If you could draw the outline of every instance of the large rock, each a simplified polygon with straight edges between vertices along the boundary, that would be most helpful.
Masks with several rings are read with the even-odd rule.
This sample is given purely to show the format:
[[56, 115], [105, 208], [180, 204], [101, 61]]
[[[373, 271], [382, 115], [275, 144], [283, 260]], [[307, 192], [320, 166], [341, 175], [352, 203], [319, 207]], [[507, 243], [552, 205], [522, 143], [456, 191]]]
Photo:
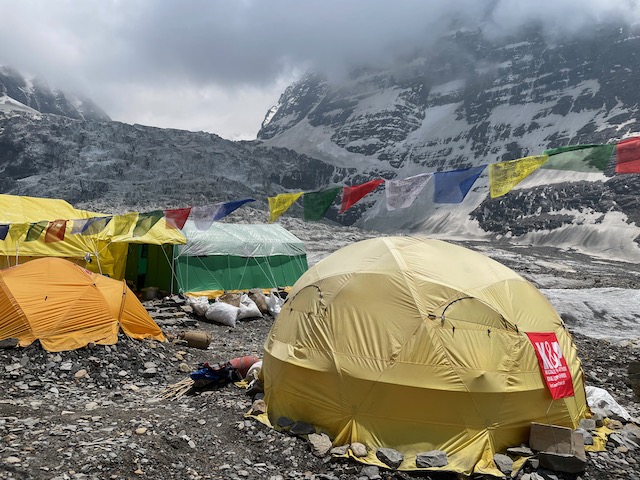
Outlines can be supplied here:
[[586, 465], [586, 458], [578, 458], [577, 456], [570, 454], [550, 452], [539, 452], [538, 456], [541, 467], [558, 472], [573, 473], [581, 473], [585, 471]]
[[513, 460], [509, 456], [502, 454], [498, 453], [493, 456], [494, 462], [500, 471], [504, 474], [510, 476], [512, 472], [513, 468]]
[[370, 480], [379, 480], [382, 478], [379, 472], [379, 467], [377, 466], [372, 465], [368, 465], [362, 468], [361, 475], [363, 476]]
[[15, 348], [18, 346], [19, 340], [18, 338], [5, 338], [7, 339], [0, 340], [0, 349], [6, 349]]
[[576, 432], [569, 428], [560, 426], [543, 424], [534, 422], [531, 425], [529, 445], [533, 450], [566, 454], [574, 454], [576, 450], [584, 455], [584, 443], [582, 434]]
[[446, 452], [438, 450], [435, 450], [427, 452], [421, 453], [416, 456], [416, 466], [420, 468], [442, 467], [448, 465], [448, 460]]
[[361, 443], [357, 442], [353, 442], [350, 446], [351, 451], [354, 456], [358, 458], [367, 456], [367, 449], [365, 445]]
[[294, 435], [303, 436], [308, 435], [315, 432], [315, 427], [305, 422], [299, 421], [294, 422], [289, 431]]
[[326, 455], [332, 447], [332, 443], [330, 438], [324, 433], [317, 434], [315, 433], [310, 433], [308, 436], [308, 440], [311, 447], [312, 452], [315, 456], [322, 457]]
[[390, 467], [394, 469], [398, 468], [404, 459], [403, 455], [399, 452], [393, 449], [389, 448], [378, 448], [376, 451], [376, 457], [382, 462]]
[[530, 445], [533, 450], [538, 451], [538, 458], [540, 466], [547, 469], [560, 472], [573, 473], [579, 473], [584, 471], [586, 466], [586, 453], [584, 447], [584, 436], [578, 431], [574, 431], [569, 428], [553, 425], [549, 425], [536, 423], [532, 423], [530, 435]]

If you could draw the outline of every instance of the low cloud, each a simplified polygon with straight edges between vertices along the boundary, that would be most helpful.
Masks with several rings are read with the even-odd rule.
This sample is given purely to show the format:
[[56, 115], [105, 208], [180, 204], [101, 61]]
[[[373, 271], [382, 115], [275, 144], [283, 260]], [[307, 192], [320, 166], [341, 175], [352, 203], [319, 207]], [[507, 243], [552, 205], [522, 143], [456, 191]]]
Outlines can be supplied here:
[[0, 63], [44, 77], [55, 87], [84, 93], [92, 98], [116, 120], [212, 131], [228, 138], [253, 138], [268, 108], [275, 103], [284, 86], [307, 69], [329, 72], [340, 72], [357, 63], [376, 64], [427, 46], [453, 25], [480, 28], [489, 36], [512, 34], [531, 21], [538, 21], [549, 35], [584, 33], [597, 22], [612, 19], [633, 22], [640, 19], [637, 1], [583, 0], [561, 0], [545, 5], [525, 0], [446, 0], [427, 2], [420, 0], [355, 0], [348, 2], [333, 0], [301, 2], [293, 0], [237, 0], [230, 2], [181, 2], [165, 0], [34, 0], [22, 2], [0, 0], [2, 23], [0, 30]]

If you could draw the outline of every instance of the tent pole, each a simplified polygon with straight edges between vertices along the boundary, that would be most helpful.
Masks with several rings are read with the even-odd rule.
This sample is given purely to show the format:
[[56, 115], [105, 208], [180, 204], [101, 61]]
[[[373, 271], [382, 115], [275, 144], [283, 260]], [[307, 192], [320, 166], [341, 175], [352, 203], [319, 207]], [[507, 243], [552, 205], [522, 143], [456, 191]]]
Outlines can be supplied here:
[[19, 251], [19, 239], [16, 243], [16, 256], [15, 265], [18, 265]]

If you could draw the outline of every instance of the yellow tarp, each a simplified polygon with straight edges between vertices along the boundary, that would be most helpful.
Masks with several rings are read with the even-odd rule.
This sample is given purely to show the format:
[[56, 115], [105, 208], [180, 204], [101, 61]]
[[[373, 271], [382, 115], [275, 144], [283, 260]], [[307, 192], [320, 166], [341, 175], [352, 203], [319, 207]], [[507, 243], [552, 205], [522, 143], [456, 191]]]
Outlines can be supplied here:
[[593, 445], [585, 445], [585, 450], [591, 452], [599, 452], [606, 451], [606, 446], [608, 439], [609, 435], [615, 431], [610, 429], [605, 425], [598, 428], [592, 432]]
[[[185, 244], [186, 240], [179, 230], [167, 228], [164, 218], [155, 224], [145, 235], [133, 238], [132, 233], [137, 213], [127, 214], [135, 217], [123, 232], [116, 229], [122, 224], [112, 219], [103, 231], [93, 235], [70, 234], [68, 229], [63, 241], [45, 243], [43, 234], [35, 241], [25, 241], [25, 235], [29, 223], [62, 219], [67, 220], [82, 219], [105, 216], [105, 214], [76, 209], [64, 200], [18, 196], [0, 194], [0, 223], [12, 225], [5, 240], [0, 240], [0, 269], [16, 264], [16, 255], [19, 263], [41, 257], [61, 257], [77, 263], [94, 272], [101, 272], [113, 278], [120, 279], [124, 278], [128, 243], [136, 243], [160, 245], [165, 244]], [[84, 258], [87, 253], [93, 258], [91, 263], [85, 262]], [[13, 233], [19, 230], [23, 230], [19, 236]]]
[[[335, 446], [359, 442], [365, 444], [371, 453], [361, 461], [382, 466], [374, 454], [377, 447], [394, 448], [404, 454], [401, 470], [416, 470], [415, 455], [435, 449], [447, 452], [449, 463], [443, 470], [501, 476], [492, 455], [528, 441], [531, 421], [575, 428], [588, 411], [581, 367], [573, 341], [551, 304], [535, 287], [511, 270], [481, 254], [445, 242], [409, 237], [389, 237], [362, 241], [343, 248], [311, 267], [294, 285], [265, 342], [263, 370], [265, 399], [272, 424], [281, 416], [310, 423], [330, 435]], [[544, 382], [533, 347], [524, 332], [555, 332], [569, 367], [576, 396], [553, 401]]]
[[136, 339], [149, 338], [161, 341], [165, 340], [163, 333], [128, 287], [124, 281], [116, 280], [94, 273], [63, 259], [55, 258], [41, 258], [0, 271], [0, 339], [18, 338], [22, 347], [38, 340], [47, 351], [75, 350], [93, 342], [99, 344], [115, 344], [120, 327], [128, 336]]

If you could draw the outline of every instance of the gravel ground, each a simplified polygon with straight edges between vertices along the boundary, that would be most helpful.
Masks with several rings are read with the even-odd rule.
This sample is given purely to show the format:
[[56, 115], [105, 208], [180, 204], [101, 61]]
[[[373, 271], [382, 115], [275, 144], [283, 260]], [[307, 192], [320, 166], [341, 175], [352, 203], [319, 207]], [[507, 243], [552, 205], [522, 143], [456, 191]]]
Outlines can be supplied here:
[[[132, 340], [122, 337], [116, 346], [94, 346], [71, 352], [47, 353], [37, 343], [26, 348], [0, 350], [0, 378], [3, 391], [0, 395], [0, 478], [25, 479], [339, 479], [377, 478], [374, 473], [351, 461], [313, 455], [306, 440], [270, 429], [245, 415], [253, 402], [244, 390], [232, 384], [175, 399], [159, 398], [166, 387], [184, 379], [203, 362], [215, 363], [250, 354], [261, 355], [262, 346], [273, 321], [271, 317], [239, 321], [235, 328], [205, 322], [190, 314], [184, 316], [181, 305], [171, 302], [152, 301], [146, 305], [153, 314], [163, 308], [164, 331], [174, 340], [166, 343]], [[576, 333], [574, 339], [579, 349], [588, 384], [604, 388], [633, 415], [640, 415], [640, 405], [629, 385], [627, 371], [628, 363], [640, 358], [640, 341], [615, 344], [582, 336]], [[607, 452], [589, 455], [587, 469], [581, 479], [640, 479], [639, 450], [621, 451], [610, 443]], [[634, 289], [638, 278], [635, 269], [612, 263], [609, 274], [602, 274], [600, 286], [615, 285]], [[509, 266], [524, 274], [546, 279], [558, 274], [553, 267], [541, 272], [535, 261], [520, 261], [521, 251], [515, 248]], [[213, 338], [207, 350], [187, 347], [175, 337], [187, 330], [208, 331]], [[328, 229], [317, 249], [310, 248], [310, 255], [321, 256], [341, 246], [341, 242], [326, 243], [334, 237]], [[431, 478], [455, 478], [450, 476], [379, 471], [382, 479]], [[564, 280], [593, 285], [584, 275], [566, 273]], [[356, 230], [348, 230], [342, 244], [358, 239]], [[577, 476], [557, 474], [556, 478], [573, 478]], [[184, 319], [190, 320], [191, 326], [180, 325]], [[323, 238], [322, 229], [312, 234]], [[548, 472], [538, 472], [544, 479]], [[502, 252], [502, 260], [510, 255]]]

